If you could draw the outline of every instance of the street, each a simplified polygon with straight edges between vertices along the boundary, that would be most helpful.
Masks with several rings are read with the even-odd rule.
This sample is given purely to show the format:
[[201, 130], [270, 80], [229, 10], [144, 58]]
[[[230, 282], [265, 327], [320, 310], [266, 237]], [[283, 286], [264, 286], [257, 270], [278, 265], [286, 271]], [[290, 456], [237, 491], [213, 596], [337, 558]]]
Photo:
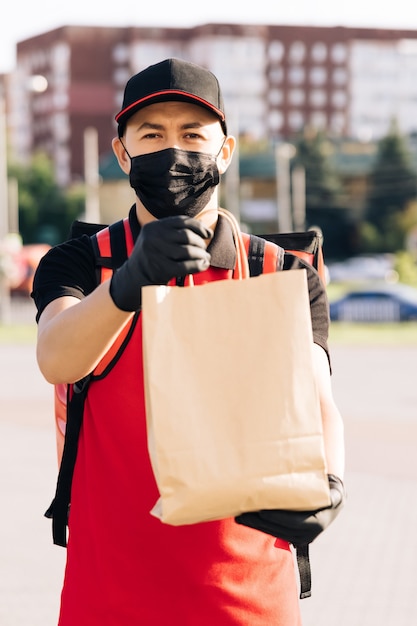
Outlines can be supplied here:
[[[345, 420], [347, 445], [347, 471], [345, 480], [349, 496], [345, 509], [331, 527], [311, 545], [310, 552], [312, 575], [312, 597], [301, 601], [304, 626], [409, 626], [417, 623], [417, 578], [414, 564], [417, 551], [417, 461], [417, 387], [415, 373], [417, 347], [351, 347], [333, 346], [333, 391]], [[52, 390], [37, 371], [34, 345], [5, 345], [0, 345], [0, 477], [2, 508], [0, 552], [0, 626], [56, 626], [65, 555], [64, 549], [52, 545], [50, 521], [42, 517], [53, 496], [57, 472], [52, 405]]]
[[417, 388], [415, 380], [415, 364], [417, 357], [417, 348], [335, 347], [333, 351], [333, 383], [334, 393], [345, 420], [347, 455], [346, 485], [348, 497], [345, 509], [334, 523], [310, 548], [313, 583], [312, 597], [301, 602], [305, 626], [408, 626], [417, 623], [417, 579], [415, 574], [414, 559], [417, 552], [417, 505], [414, 496], [417, 490]]

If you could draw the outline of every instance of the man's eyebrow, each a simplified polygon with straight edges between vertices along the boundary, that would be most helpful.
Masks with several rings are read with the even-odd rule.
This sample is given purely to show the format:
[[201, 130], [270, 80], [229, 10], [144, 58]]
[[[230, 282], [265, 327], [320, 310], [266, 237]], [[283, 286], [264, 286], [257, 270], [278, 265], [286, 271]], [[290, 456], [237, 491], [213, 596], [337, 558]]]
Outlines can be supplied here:
[[205, 125], [200, 122], [199, 122], [195, 121], [197, 122], [192, 122], [184, 124], [181, 128], [183, 129], [187, 129], [200, 128], [204, 126]]
[[154, 123], [150, 122], [143, 122], [138, 128], [138, 130], [146, 129], [150, 129], [163, 130], [164, 128], [165, 127], [161, 124]]
[[[144, 121], [138, 128], [138, 130], [148, 129], [159, 130], [164, 130], [164, 124], [159, 124], [155, 122], [148, 122]], [[205, 125], [203, 123], [197, 121], [193, 122], [188, 122], [182, 125], [181, 129], [185, 130], [188, 129], [194, 129], [201, 128]]]

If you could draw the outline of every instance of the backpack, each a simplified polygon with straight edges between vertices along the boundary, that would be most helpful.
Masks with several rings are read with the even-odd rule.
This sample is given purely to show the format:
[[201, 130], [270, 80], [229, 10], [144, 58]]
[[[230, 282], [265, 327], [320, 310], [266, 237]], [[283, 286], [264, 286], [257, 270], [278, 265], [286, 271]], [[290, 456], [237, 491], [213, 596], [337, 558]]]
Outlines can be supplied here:
[[[61, 384], [54, 385], [54, 401], [57, 451], [59, 471], [55, 496], [44, 516], [52, 520], [53, 543], [66, 548], [67, 540], [67, 526], [72, 478], [76, 459], [78, 439], [83, 418], [84, 404], [91, 380], [105, 375], [106, 371], [123, 351], [124, 345], [128, 342], [139, 314], [137, 313], [124, 328], [110, 349], [92, 372], [81, 380], [71, 385]], [[324, 267], [321, 242], [321, 237], [315, 230], [304, 233], [277, 234], [257, 236], [242, 233], [246, 248], [251, 276], [257, 276], [265, 272], [271, 272], [282, 269], [284, 251], [293, 253], [312, 265], [318, 272], [320, 277], [324, 280]], [[134, 244], [128, 217], [109, 226], [76, 221], [71, 226], [70, 239], [86, 234], [91, 237], [96, 262], [97, 284], [105, 281], [129, 256]], [[301, 575], [302, 567], [309, 573], [308, 553], [307, 562], [299, 566], [302, 585], [309, 587], [309, 582], [305, 575]]]

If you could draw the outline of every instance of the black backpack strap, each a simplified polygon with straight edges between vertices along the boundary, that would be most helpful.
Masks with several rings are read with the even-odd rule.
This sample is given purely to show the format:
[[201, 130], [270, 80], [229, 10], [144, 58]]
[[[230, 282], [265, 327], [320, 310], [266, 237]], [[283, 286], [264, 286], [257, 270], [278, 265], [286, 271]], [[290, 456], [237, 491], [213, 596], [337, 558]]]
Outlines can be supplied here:
[[67, 543], [67, 537], [66, 530], [69, 512], [70, 502], [71, 487], [77, 451], [79, 435], [83, 417], [84, 407], [86, 397], [91, 376], [89, 375], [77, 383], [72, 386], [73, 393], [71, 398], [67, 397], [67, 420], [63, 453], [59, 471], [55, 496], [49, 508], [45, 513], [45, 517], [52, 519], [52, 526], [53, 540], [54, 544], [66, 547]]
[[249, 247], [248, 254], [248, 259], [250, 274], [250, 276], [258, 276], [262, 274], [263, 270], [263, 264], [266, 240], [256, 236], [250, 235]]
[[251, 277], [258, 276], [264, 272], [264, 266], [265, 256], [271, 254], [274, 260], [274, 264], [276, 271], [282, 270], [284, 257], [284, 249], [274, 242], [268, 242], [262, 237], [250, 234], [249, 236], [248, 257], [249, 268]]
[[300, 582], [300, 600], [311, 596], [311, 569], [309, 555], [309, 544], [304, 544], [295, 546], [297, 563], [299, 572]]
[[[55, 496], [51, 504], [45, 513], [45, 517], [52, 519], [52, 531], [54, 544], [66, 547], [67, 543], [67, 527], [71, 496], [71, 488], [78, 447], [78, 441], [83, 418], [85, 401], [91, 379], [98, 377], [92, 373], [73, 385], [68, 385], [67, 398], [66, 427], [63, 451], [58, 476]], [[80, 236], [87, 233], [91, 238], [97, 269], [97, 284], [102, 281], [102, 268], [115, 269], [121, 265], [127, 258], [127, 250], [124, 220], [120, 220], [108, 227], [103, 225], [75, 222], [71, 231], [71, 236]], [[108, 364], [99, 377], [104, 376], [123, 350], [130, 337], [136, 322], [136, 315], [124, 338], [119, 352]], [[103, 256], [97, 239], [98, 233], [103, 231], [107, 228], [109, 233], [108, 248], [109, 256]]]

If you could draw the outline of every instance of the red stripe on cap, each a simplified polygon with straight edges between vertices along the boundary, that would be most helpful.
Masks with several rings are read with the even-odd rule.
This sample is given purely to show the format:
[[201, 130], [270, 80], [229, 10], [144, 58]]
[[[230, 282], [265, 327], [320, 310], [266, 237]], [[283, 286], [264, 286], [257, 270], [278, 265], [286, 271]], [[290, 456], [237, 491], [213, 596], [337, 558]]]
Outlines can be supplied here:
[[138, 105], [149, 100], [153, 100], [159, 96], [170, 95], [177, 95], [189, 98], [190, 100], [194, 100], [204, 106], [209, 108], [217, 114], [223, 122], [225, 120], [225, 116], [223, 112], [213, 105], [207, 101], [199, 97], [189, 93], [178, 90], [166, 90], [153, 93], [147, 96], [136, 101], [118, 113], [115, 117], [116, 122], [127, 112]]

